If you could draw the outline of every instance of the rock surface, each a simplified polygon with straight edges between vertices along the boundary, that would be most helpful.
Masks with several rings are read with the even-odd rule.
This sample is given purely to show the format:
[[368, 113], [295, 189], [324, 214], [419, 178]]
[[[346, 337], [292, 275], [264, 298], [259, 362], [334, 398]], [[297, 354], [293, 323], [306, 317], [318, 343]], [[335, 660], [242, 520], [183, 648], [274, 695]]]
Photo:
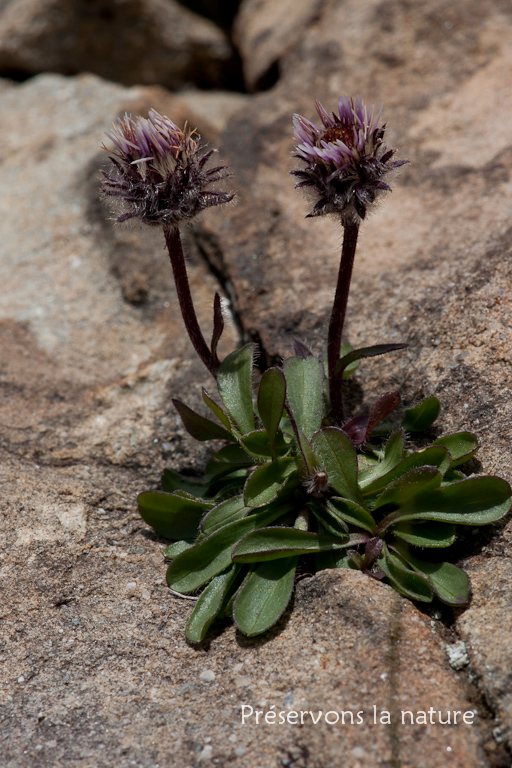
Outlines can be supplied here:
[[19, 76], [29, 76], [47, 70], [70, 75], [85, 71], [126, 84], [159, 84], [172, 89], [191, 83], [197, 83], [203, 87], [220, 86], [232, 56], [232, 50], [224, 33], [212, 22], [190, 11], [174, 0], [72, 0], [11, 0], [0, 8], [0, 72]]
[[[324, 3], [323, 0], [282, 0], [278, 3], [267, 0], [242, 0], [234, 27], [234, 39], [242, 58], [245, 80], [249, 90], [258, 90], [272, 75], [272, 70], [278, 70], [281, 61], [289, 51], [296, 47], [298, 36], [316, 20]], [[274, 72], [274, 78], [278, 72]]]
[[[170, 597], [164, 584], [163, 543], [136, 516], [135, 494], [156, 485], [163, 466], [199, 473], [207, 452], [187, 438], [168, 404], [171, 393], [197, 406], [201, 384], [209, 381], [184, 338], [160, 235], [148, 230], [114, 228], [97, 194], [103, 132], [118, 114], [156, 108], [182, 123], [186, 118], [229, 159], [236, 175], [238, 205], [202, 218], [186, 233], [191, 279], [202, 326], [209, 328], [213, 292], [223, 284], [244, 336], [261, 340], [263, 361], [289, 353], [295, 335], [319, 349], [328, 314], [341, 236], [333, 220], [304, 220], [308, 202], [293, 190], [291, 113], [297, 111], [312, 119], [315, 96], [333, 108], [341, 92], [360, 93], [369, 101], [384, 101], [389, 143], [412, 161], [396, 178], [393, 192], [363, 227], [346, 334], [358, 346], [381, 341], [410, 341], [407, 352], [362, 366], [349, 392], [354, 408], [360, 409], [386, 390], [400, 385], [407, 403], [434, 392], [443, 399], [442, 432], [470, 427], [480, 437], [482, 470], [512, 479], [510, 239], [512, 93], [509, 83], [512, 50], [503, 44], [512, 26], [507, 4], [464, 1], [454, 7], [436, 0], [420, 5], [394, 0], [321, 4], [314, 17], [281, 30], [247, 1], [236, 27], [259, 55], [249, 24], [269, 32], [265, 50], [277, 52], [281, 79], [271, 91], [250, 97], [187, 91], [177, 97], [157, 88], [124, 88], [88, 75], [70, 78], [47, 74], [20, 85], [0, 81], [1, 304], [0, 308], [2, 461], [0, 753], [7, 768], [202, 765], [307, 768], [381, 766], [385, 768], [503, 768], [511, 763], [511, 523], [494, 532], [469, 531], [460, 552], [473, 583], [472, 605], [458, 615], [427, 615], [383, 585], [351, 572], [326, 572], [298, 583], [293, 610], [267, 638], [249, 642], [229, 627], [218, 630], [200, 650], [185, 645], [182, 631], [193, 604]], [[361, 712], [362, 724], [302, 724], [241, 724], [241, 705], [262, 711]], [[477, 713], [471, 725], [429, 723], [428, 709]], [[373, 724], [373, 706], [390, 712], [390, 723]], [[224, 353], [238, 344], [234, 326], [224, 340]], [[401, 709], [413, 712], [415, 722], [401, 725]]]

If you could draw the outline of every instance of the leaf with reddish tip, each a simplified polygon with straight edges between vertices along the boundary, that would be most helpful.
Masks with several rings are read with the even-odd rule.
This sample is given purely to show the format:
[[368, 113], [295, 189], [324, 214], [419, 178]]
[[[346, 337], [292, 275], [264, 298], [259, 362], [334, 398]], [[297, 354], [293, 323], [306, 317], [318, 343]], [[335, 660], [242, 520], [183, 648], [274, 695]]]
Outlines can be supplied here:
[[217, 352], [217, 346], [224, 329], [224, 321], [220, 296], [216, 291], [214, 299], [213, 324], [213, 328], [211, 346], [211, 350], [214, 360], [218, 361]]
[[358, 447], [365, 442], [368, 432], [368, 428], [370, 417], [368, 414], [361, 414], [354, 417], [344, 424], [342, 428], [349, 438], [354, 446]]
[[297, 339], [293, 339], [293, 343], [295, 354], [298, 357], [302, 359], [306, 359], [309, 357], [313, 357], [313, 353], [306, 344]]
[[381, 396], [374, 405], [370, 413], [366, 436], [368, 437], [376, 426], [398, 407], [401, 401], [401, 397], [399, 391], [392, 391]]

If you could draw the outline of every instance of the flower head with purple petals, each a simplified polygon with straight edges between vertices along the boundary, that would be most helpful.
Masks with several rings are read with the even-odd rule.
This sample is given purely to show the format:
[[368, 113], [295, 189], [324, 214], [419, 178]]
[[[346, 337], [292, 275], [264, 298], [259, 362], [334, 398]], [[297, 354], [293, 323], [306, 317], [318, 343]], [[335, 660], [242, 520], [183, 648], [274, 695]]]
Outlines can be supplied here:
[[295, 157], [301, 161], [301, 167], [291, 172], [299, 179], [296, 186], [302, 188], [312, 187], [317, 199], [310, 216], [333, 214], [340, 215], [343, 224], [364, 219], [368, 209], [375, 201], [380, 191], [391, 191], [390, 186], [382, 179], [391, 171], [408, 161], [392, 161], [395, 149], [388, 150], [382, 143], [386, 125], [378, 126], [382, 110], [374, 117], [373, 104], [367, 109], [360, 97], [353, 98], [343, 95], [339, 101], [337, 114], [333, 113], [331, 117], [319, 102], [314, 102], [324, 128], [319, 128], [307, 119], [297, 114], [292, 118], [297, 142]]
[[180, 130], [172, 121], [154, 110], [150, 110], [148, 118], [137, 117], [133, 119], [127, 114], [106, 134], [113, 144], [113, 148], [103, 147], [109, 152], [112, 165], [110, 173], [104, 172], [103, 195], [114, 199], [118, 214], [117, 221], [122, 222], [135, 217], [150, 225], [166, 224], [174, 228], [182, 221], [193, 217], [207, 208], [231, 201], [234, 195], [206, 188], [231, 174], [222, 166], [206, 170], [206, 165], [214, 150], [201, 154], [204, 147], [199, 145], [195, 131]]

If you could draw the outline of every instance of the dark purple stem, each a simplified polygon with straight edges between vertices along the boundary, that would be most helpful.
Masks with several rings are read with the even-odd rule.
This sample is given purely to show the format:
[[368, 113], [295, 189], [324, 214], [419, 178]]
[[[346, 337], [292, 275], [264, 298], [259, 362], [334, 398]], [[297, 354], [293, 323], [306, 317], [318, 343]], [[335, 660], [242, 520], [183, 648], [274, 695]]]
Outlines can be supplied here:
[[164, 235], [170, 258], [177, 294], [184, 323], [189, 337], [196, 352], [210, 373], [217, 379], [218, 364], [214, 359], [200, 329], [194, 307], [190, 289], [179, 229], [175, 227], [164, 225]]
[[344, 224], [344, 236], [336, 290], [329, 326], [327, 351], [328, 363], [329, 388], [331, 407], [331, 413], [334, 424], [341, 426], [344, 420], [343, 397], [342, 387], [343, 383], [343, 371], [335, 375], [335, 371], [340, 357], [340, 353], [343, 329], [347, 306], [359, 228], [359, 222]]

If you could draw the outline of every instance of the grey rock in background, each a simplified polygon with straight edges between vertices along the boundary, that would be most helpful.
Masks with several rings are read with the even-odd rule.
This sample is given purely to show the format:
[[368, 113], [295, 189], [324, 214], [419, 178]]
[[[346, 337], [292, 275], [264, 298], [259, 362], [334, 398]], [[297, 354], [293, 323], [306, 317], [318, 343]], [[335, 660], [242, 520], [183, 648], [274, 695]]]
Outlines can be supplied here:
[[297, 46], [297, 42], [304, 30], [317, 20], [325, 0], [281, 0], [277, 2], [270, 0], [242, 0], [234, 25], [234, 40], [240, 52], [246, 84], [251, 91], [260, 90], [265, 81], [272, 77], [276, 78], [281, 61], [289, 51], [293, 51]]
[[85, 71], [126, 84], [160, 84], [172, 90], [189, 83], [196, 83], [204, 87], [220, 86], [232, 56], [232, 49], [224, 33], [213, 22], [193, 13], [173, 0], [11, 0], [0, 12], [0, 71], [28, 76], [47, 70], [70, 75]]

